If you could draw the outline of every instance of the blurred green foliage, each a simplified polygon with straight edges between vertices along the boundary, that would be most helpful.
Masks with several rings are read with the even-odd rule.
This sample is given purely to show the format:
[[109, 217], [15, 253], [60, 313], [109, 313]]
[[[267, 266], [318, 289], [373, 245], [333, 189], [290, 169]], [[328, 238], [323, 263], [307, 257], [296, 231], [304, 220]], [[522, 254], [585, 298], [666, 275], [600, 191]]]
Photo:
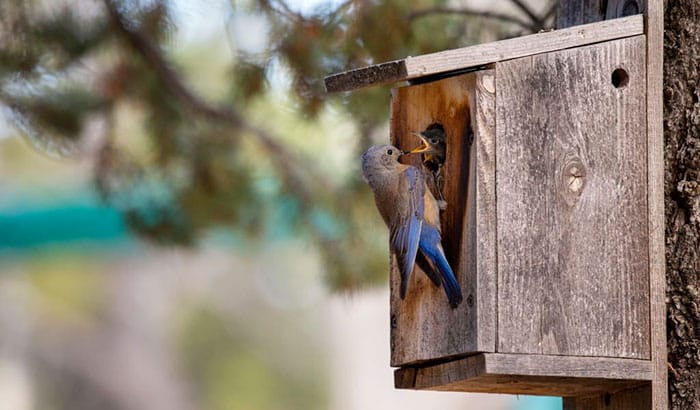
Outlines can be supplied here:
[[[308, 343], [293, 332], [284, 336], [284, 343], [298, 348], [296, 357], [282, 356], [277, 348], [263, 351], [254, 347], [264, 345], [264, 341], [256, 340], [255, 332], [269, 339], [274, 332], [272, 326], [258, 323], [260, 329], [256, 332], [240, 331], [246, 325], [239, 323], [232, 323], [219, 313], [208, 307], [191, 307], [184, 317], [180, 331], [180, 348], [184, 364], [202, 397], [198, 398], [208, 409], [219, 410], [272, 409], [320, 409], [325, 408], [327, 390], [319, 363], [308, 356], [310, 347], [300, 343]], [[317, 368], [291, 369], [290, 365], [301, 360], [316, 364]]]
[[99, 264], [97, 260], [85, 257], [78, 258], [74, 255], [58, 255], [50, 253], [44, 253], [35, 256], [27, 268], [29, 282], [40, 296], [38, 300], [45, 304], [44, 310], [53, 314], [58, 319], [78, 324], [84, 324], [94, 321], [103, 307], [103, 299], [105, 292], [105, 283], [104, 277], [92, 273]]
[[[322, 318], [308, 319], [302, 303], [314, 299], [315, 254], [323, 259], [327, 282], [333, 290], [343, 290], [387, 280], [387, 233], [375, 209], [371, 194], [359, 176], [358, 156], [369, 144], [386, 142], [389, 96], [387, 86], [328, 96], [321, 81], [329, 74], [375, 63], [505, 37], [523, 28], [465, 13], [442, 12], [453, 3], [443, 0], [357, 0], [322, 4], [307, 13], [279, 0], [204, 2], [156, 0], [0, 0], [0, 111], [9, 117], [27, 141], [53, 157], [90, 157], [93, 183], [106, 208], [75, 206], [32, 212], [22, 203], [23, 214], [0, 217], [0, 232], [6, 232], [0, 246], [26, 246], [34, 238], [52, 239], [43, 229], [67, 234], [53, 237], [56, 241], [119, 236], [124, 228], [112, 209], [116, 209], [134, 232], [155, 243], [195, 247], [214, 232], [232, 240], [238, 254], [256, 260], [233, 268], [224, 278], [202, 274], [215, 282], [204, 297], [184, 296], [166, 287], [184, 279], [169, 272], [150, 281], [138, 272], [99, 276], [98, 252], [78, 242], [70, 256], [34, 253], [26, 267], [33, 312], [16, 320], [37, 329], [29, 351], [40, 408], [134, 408], [131, 393], [140, 391], [138, 370], [159, 369], [163, 360], [175, 360], [164, 372], [185, 383], [182, 395], [170, 392], [183, 402], [192, 394], [192, 409], [325, 409], [330, 393], [324, 332], [313, 328]], [[177, 42], [185, 17], [179, 7], [198, 8], [223, 3], [223, 13], [208, 15], [198, 30], [214, 33], [185, 45]], [[0, 170], [11, 170], [25, 158], [15, 143], [4, 142], [0, 157]], [[257, 245], [270, 239], [296, 243], [288, 249]], [[48, 196], [73, 196], [54, 186]], [[56, 171], [33, 164], [38, 173]], [[168, 263], [145, 266], [169, 270]], [[266, 264], [258, 273], [247, 270]], [[121, 249], [110, 257], [122, 259]]]
[[[95, 157], [94, 182], [103, 199], [118, 209], [135, 232], [158, 243], [194, 244], [202, 233], [212, 228], [229, 227], [246, 233], [252, 240], [287, 225], [292, 233], [315, 244], [326, 263], [328, 281], [335, 289], [347, 289], [386, 278], [386, 238], [366, 187], [359, 179], [354, 158], [371, 143], [387, 140], [388, 91], [381, 87], [332, 96], [324, 93], [323, 76], [361, 66], [507, 36], [514, 28], [506, 23], [458, 13], [415, 13], [450, 5], [446, 0], [347, 1], [319, 7], [304, 15], [280, 0], [230, 1], [223, 15], [210, 16], [224, 27], [221, 33], [233, 54], [230, 58], [221, 57], [217, 44], [203, 43], [195, 54], [226, 65], [224, 84], [216, 83], [205, 100], [197, 90], [207, 84], [207, 75], [194, 76], [183, 59], [175, 59], [170, 51], [179, 28], [171, 0], [43, 1], [2, 1], [0, 10], [0, 105], [29, 140], [49, 154], [76, 155], [90, 151]], [[325, 119], [331, 114], [350, 125], [344, 127]], [[265, 39], [263, 47], [246, 45], [257, 36]]]

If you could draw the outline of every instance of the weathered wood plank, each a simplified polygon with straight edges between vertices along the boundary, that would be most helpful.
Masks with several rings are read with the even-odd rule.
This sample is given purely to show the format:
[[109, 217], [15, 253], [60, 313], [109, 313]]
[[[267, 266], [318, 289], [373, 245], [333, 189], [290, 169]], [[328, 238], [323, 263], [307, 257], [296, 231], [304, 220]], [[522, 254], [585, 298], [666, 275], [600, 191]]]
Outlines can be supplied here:
[[498, 217], [498, 352], [599, 356], [650, 359], [649, 320], [646, 164], [645, 47], [644, 36], [509, 61], [497, 64], [497, 137], [496, 141]]
[[635, 381], [624, 381], [601, 379], [580, 379], [564, 377], [526, 376], [497, 376], [487, 375], [468, 381], [452, 383], [444, 386], [424, 390], [481, 393], [518, 394], [546, 396], [555, 396], [564, 397], [594, 394], [609, 390], [614, 391], [623, 390], [646, 383]]
[[588, 396], [575, 397], [565, 398], [563, 409], [566, 410], [643, 410], [651, 408], [651, 383], [645, 383], [637, 387], [616, 391], [612, 390], [611, 393], [599, 394]]
[[619, 380], [647, 380], [651, 378], [650, 363], [646, 360], [590, 357], [510, 354], [496, 354], [494, 355], [486, 355], [486, 369], [488, 373], [510, 375], [546, 376], [559, 377], [589, 378]]
[[596, 394], [624, 389], [646, 383], [651, 379], [651, 362], [647, 360], [539, 355], [523, 355], [484, 353], [445, 363], [424, 367], [413, 367], [398, 369], [395, 373], [395, 385], [398, 388], [430, 390], [475, 392], [492, 392], [518, 394], [555, 395], [564, 397]]
[[646, 113], [647, 117], [648, 205], [649, 252], [651, 320], [651, 346], [654, 378], [651, 388], [652, 407], [637, 407], [641, 409], [667, 410], [668, 406], [666, 319], [666, 296], [664, 218], [664, 148], [663, 125], [663, 57], [664, 17], [664, 0], [645, 0], [647, 39], [647, 109]]
[[398, 81], [397, 78], [406, 78], [407, 74], [404, 60], [398, 60], [371, 66], [365, 69], [347, 71], [343, 73], [325, 77], [325, 85], [327, 92], [347, 91], [364, 87], [368, 85], [388, 83]]
[[[476, 255], [476, 229], [474, 219], [484, 217], [490, 212], [490, 220], [495, 219], [492, 187], [473, 188], [475, 170], [494, 181], [494, 165], [485, 163], [493, 160], [494, 147], [493, 118], [488, 118], [494, 112], [493, 87], [486, 78], [494, 79], [492, 70], [481, 73], [471, 73], [426, 84], [392, 90], [391, 115], [391, 141], [401, 149], [410, 149], [419, 145], [419, 139], [410, 133], [420, 131], [435, 123], [442, 123], [447, 135], [447, 153], [443, 173], [445, 182], [443, 192], [448, 208], [441, 213], [443, 244], [448, 259], [462, 288], [464, 300], [457, 309], [450, 309], [442, 289], [437, 287], [416, 267], [405, 300], [401, 300], [398, 293], [400, 278], [393, 262], [391, 270], [391, 366], [400, 366], [481, 351], [494, 351], [494, 334], [486, 335], [481, 332], [495, 332], [495, 281], [493, 274], [495, 267], [495, 258], [478, 262]], [[473, 203], [475, 194], [486, 199], [491, 195], [491, 207], [467, 207], [467, 203]], [[420, 167], [420, 158], [416, 156], [408, 161]], [[483, 133], [483, 143], [490, 143], [492, 147], [480, 147]], [[476, 147], [470, 151], [470, 141], [473, 137]], [[482, 108], [479, 104], [491, 104]]]
[[[564, 400], [564, 408], [568, 410], [654, 409], [665, 410], [668, 406], [666, 352], [664, 247], [663, 226], [663, 111], [662, 104], [663, 28], [663, 0], [647, 0], [631, 1], [616, 0], [608, 2], [605, 15], [594, 16], [590, 21], [614, 18], [643, 11], [646, 16], [647, 56], [647, 124], [649, 241], [651, 352], [654, 376], [651, 384], [638, 389], [621, 391], [611, 395], [580, 398], [568, 398]], [[557, 28], [561, 28], [580, 23], [575, 16], [567, 16], [567, 13], [575, 14], [575, 9], [583, 5], [579, 0], [560, 0], [559, 12], [565, 14], [558, 16]]]
[[335, 74], [325, 78], [326, 90], [330, 92], [346, 91], [379, 84], [413, 79], [458, 70], [486, 65], [501, 61], [570, 48], [643, 34], [643, 17], [639, 15], [619, 19], [588, 24], [571, 28], [540, 33], [489, 43], [412, 57]]
[[[445, 247], [447, 257], [465, 294], [470, 291], [467, 287], [474, 272], [468, 272], [468, 265], [459, 260], [458, 248], [462, 241], [462, 221], [465, 216], [466, 195], [458, 189], [466, 189], [465, 184], [450, 184], [451, 179], [468, 180], [468, 163], [461, 160], [468, 157], [467, 135], [470, 128], [470, 90], [475, 87], [475, 75], [469, 74], [429, 84], [393, 89], [391, 103], [391, 133], [392, 143], [404, 151], [419, 146], [420, 140], [410, 133], [425, 130], [431, 123], [440, 122], [445, 129], [448, 138], [445, 164], [443, 170], [445, 176], [444, 197], [449, 207], [441, 213], [443, 243]], [[399, 366], [449, 356], [458, 355], [475, 348], [475, 336], [477, 332], [474, 309], [469, 309], [466, 300], [455, 310], [449, 307], [442, 289], [434, 286], [422, 271], [416, 266], [404, 301], [399, 296], [400, 276], [394, 263], [391, 270], [391, 366]], [[413, 164], [420, 167], [420, 157], [403, 157], [404, 162], [412, 159]]]
[[[469, 218], [465, 218], [463, 232], [469, 232], [466, 248], [461, 249], [463, 257], [467, 259], [476, 273], [472, 289], [478, 297], [474, 297], [477, 311], [476, 316], [478, 333], [476, 351], [494, 352], [496, 340], [496, 298], [497, 294], [496, 255], [496, 149], [496, 127], [495, 74], [494, 70], [486, 70], [476, 73], [476, 88], [470, 97], [473, 102], [471, 114], [474, 138], [470, 154], [470, 162], [471, 166], [469, 184], [470, 194], [467, 202]], [[473, 230], [468, 231], [469, 224], [473, 224]], [[471, 293], [467, 298], [467, 304], [470, 300]]]

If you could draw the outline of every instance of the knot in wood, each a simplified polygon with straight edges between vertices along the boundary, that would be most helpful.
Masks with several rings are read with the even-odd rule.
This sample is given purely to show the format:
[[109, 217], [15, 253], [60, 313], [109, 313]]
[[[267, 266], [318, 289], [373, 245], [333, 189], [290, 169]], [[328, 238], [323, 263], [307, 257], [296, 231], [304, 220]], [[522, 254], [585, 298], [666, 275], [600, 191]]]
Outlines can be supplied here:
[[479, 85], [487, 92], [491, 94], [495, 93], [495, 79], [493, 75], [487, 74], [489, 75], [483, 75], [478, 78], [479, 82]]
[[586, 182], [586, 169], [581, 160], [577, 157], [567, 158], [561, 173], [560, 191], [566, 202], [569, 206], [573, 206], [585, 188]]

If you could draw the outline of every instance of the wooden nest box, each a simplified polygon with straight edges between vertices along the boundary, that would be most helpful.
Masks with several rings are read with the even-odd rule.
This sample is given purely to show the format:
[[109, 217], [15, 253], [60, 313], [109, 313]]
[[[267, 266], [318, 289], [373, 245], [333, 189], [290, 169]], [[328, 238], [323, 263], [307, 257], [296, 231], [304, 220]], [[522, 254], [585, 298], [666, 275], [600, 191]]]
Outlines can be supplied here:
[[[443, 171], [446, 208], [441, 214], [443, 245], [463, 291], [464, 301], [455, 309], [450, 308], [442, 289], [433, 285], [424, 273], [413, 274], [406, 299], [399, 299], [399, 274], [394, 262], [391, 269], [391, 365], [397, 368], [394, 381], [397, 388], [454, 391], [512, 393], [571, 397], [567, 408], [598, 408], [576, 406], [578, 398], [638, 389], [648, 392], [660, 373], [658, 344], [664, 345], [663, 317], [655, 317], [656, 304], [663, 304], [663, 287], [658, 290], [658, 260], [663, 261], [663, 239], [658, 240], [659, 214], [663, 209], [659, 136], [649, 132], [648, 84], [655, 80], [649, 78], [644, 15], [636, 15], [486, 44], [424, 55], [337, 74], [326, 78], [328, 92], [343, 91], [387, 82], [409, 80], [409, 85], [391, 90], [391, 141], [401, 149], [414, 149], [420, 142], [412, 133], [440, 123], [447, 134], [447, 153]], [[649, 404], [651, 393], [642, 393]]]

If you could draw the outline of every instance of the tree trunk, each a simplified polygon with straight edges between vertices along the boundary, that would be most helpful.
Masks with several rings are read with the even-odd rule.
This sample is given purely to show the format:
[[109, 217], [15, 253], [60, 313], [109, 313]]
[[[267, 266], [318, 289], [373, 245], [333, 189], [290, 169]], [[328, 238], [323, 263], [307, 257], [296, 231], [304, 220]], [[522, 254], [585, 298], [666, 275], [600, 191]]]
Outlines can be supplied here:
[[700, 6], [696, 0], [668, 0], [665, 11], [664, 60], [665, 215], [667, 295], [668, 311], [667, 329], [669, 372], [669, 392], [670, 408], [674, 410], [700, 409], [700, 323], [700, 187], [700, 69]]

